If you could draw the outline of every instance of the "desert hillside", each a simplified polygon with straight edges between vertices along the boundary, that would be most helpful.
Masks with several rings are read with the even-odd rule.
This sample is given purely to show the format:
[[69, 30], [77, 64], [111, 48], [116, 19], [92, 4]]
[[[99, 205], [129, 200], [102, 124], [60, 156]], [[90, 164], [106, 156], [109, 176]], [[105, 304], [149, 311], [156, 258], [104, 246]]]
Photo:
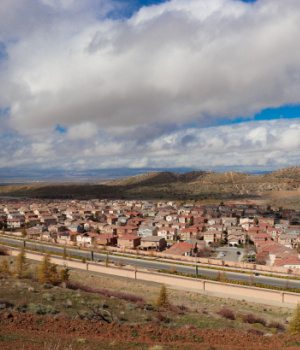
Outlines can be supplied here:
[[181, 174], [166, 171], [162, 172], [152, 172], [131, 177], [120, 180], [97, 184], [59, 185], [48, 185], [0, 186], [0, 194], [14, 196], [23, 196], [53, 198], [128, 198], [155, 199], [177, 199], [181, 200], [190, 199], [200, 200], [211, 199], [238, 199], [243, 198], [282, 197], [298, 197], [300, 193], [300, 167], [293, 167], [278, 170], [264, 175], [252, 175], [244, 173], [232, 172], [219, 173], [211, 171], [194, 171]]

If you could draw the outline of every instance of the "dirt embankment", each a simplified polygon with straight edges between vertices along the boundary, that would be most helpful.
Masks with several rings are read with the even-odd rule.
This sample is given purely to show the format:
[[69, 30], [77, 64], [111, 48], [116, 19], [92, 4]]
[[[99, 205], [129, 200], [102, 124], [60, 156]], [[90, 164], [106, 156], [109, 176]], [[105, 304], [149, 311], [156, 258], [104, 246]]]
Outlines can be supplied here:
[[12, 349], [26, 349], [30, 350], [41, 349], [41, 343], [43, 349], [112, 349], [150, 349], [155, 345], [160, 345], [162, 349], [256, 349], [299, 349], [300, 335], [295, 337], [281, 335], [263, 336], [252, 334], [247, 334], [228, 329], [222, 331], [214, 330], [199, 330], [191, 326], [176, 330], [159, 327], [154, 325], [142, 326], [138, 325], [128, 326], [114, 323], [110, 324], [80, 320], [72, 320], [59, 317], [34, 316], [30, 314], [6, 311], [1, 311], [0, 316], [1, 321], [0, 332], [0, 344], [1, 350]]

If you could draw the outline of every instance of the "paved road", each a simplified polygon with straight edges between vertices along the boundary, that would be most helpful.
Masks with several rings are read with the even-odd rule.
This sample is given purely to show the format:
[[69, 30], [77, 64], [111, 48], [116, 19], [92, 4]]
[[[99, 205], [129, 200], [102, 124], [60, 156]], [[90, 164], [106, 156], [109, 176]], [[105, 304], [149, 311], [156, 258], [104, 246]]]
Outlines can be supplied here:
[[[288, 280], [277, 278], [251, 275], [242, 273], [238, 273], [226, 271], [226, 278], [228, 279], [247, 282], [260, 283], [267, 285], [286, 287], [287, 285], [292, 288], [300, 288], [300, 281]], [[156, 269], [158, 270], [163, 269], [168, 270], [171, 268], [172, 264], [164, 262], [157, 258], [150, 260], [152, 261], [120, 256], [114, 254], [110, 254], [109, 257], [110, 262], [118, 263], [120, 261], [125, 265], [129, 265], [136, 266], [148, 269]], [[63, 253], [63, 248], [58, 246], [44, 245], [41, 243], [30, 242], [26, 241], [26, 247], [38, 249], [41, 251], [45, 250], [58, 253]], [[91, 258], [91, 252], [72, 248], [67, 248], [66, 253], [80, 258], [84, 257], [87, 258]], [[190, 274], [195, 274], [195, 267], [174, 264], [174, 268], [179, 272]], [[198, 267], [198, 274], [210, 277], [216, 277], [218, 273], [217, 270]], [[24, 241], [22, 241], [6, 237], [0, 237], [0, 242], [22, 246]], [[99, 260], [104, 261], [106, 257], [106, 253], [101, 253], [95, 252], [94, 255], [95, 260]]]

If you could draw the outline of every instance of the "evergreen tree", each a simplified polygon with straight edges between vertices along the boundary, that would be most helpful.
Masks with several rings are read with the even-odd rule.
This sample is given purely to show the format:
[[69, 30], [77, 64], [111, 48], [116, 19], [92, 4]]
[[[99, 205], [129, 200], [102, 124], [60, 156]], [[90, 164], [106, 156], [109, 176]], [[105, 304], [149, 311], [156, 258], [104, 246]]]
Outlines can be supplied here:
[[8, 276], [12, 273], [10, 273], [9, 264], [7, 259], [3, 259], [5, 260], [2, 260], [0, 268], [0, 271], [3, 276]]
[[59, 276], [60, 282], [65, 282], [69, 280], [69, 269], [66, 267], [62, 269], [59, 272]]
[[166, 307], [164, 308], [168, 307], [169, 303], [168, 299], [168, 295], [167, 290], [165, 284], [162, 284], [159, 295], [157, 299], [156, 304], [159, 306]]
[[16, 264], [15, 274], [17, 278], [24, 278], [26, 275], [28, 266], [26, 262], [26, 256], [24, 247], [23, 246], [20, 252], [17, 257]]
[[50, 259], [50, 255], [48, 252], [44, 257], [42, 261], [38, 275], [38, 279], [41, 283], [45, 283], [54, 284], [59, 281], [58, 275], [57, 268], [56, 264], [51, 263]]
[[294, 315], [289, 324], [289, 326], [288, 333], [292, 335], [300, 334], [300, 304], [298, 301], [297, 307], [296, 307]]

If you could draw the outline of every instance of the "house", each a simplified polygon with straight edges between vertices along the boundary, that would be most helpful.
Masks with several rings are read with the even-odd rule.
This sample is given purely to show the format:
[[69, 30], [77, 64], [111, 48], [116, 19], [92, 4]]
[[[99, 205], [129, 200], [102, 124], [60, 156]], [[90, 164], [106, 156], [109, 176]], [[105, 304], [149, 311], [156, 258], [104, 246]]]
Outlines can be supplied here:
[[246, 243], [247, 235], [245, 232], [238, 232], [234, 233], [228, 234], [227, 241], [229, 246], [236, 246], [241, 244], [245, 244]]
[[58, 240], [62, 241], [60, 242], [63, 243], [68, 243], [68, 244], [76, 242], [76, 238], [79, 234], [78, 232], [66, 231], [62, 232], [57, 234]]
[[273, 265], [273, 266], [280, 267], [295, 269], [295, 268], [300, 269], [300, 261], [298, 257], [296, 256], [289, 256], [283, 259], [276, 259]]
[[296, 248], [298, 245], [298, 235], [294, 234], [286, 235], [287, 234], [282, 234], [278, 236], [278, 243], [290, 248]]
[[95, 243], [96, 241], [96, 237], [99, 235], [96, 233], [86, 232], [84, 233], [78, 234], [76, 238], [77, 242], [78, 245], [80, 246], [91, 245]]
[[224, 226], [225, 229], [229, 227], [235, 226], [237, 223], [237, 218], [233, 217], [234, 218], [230, 218], [224, 217], [223, 219], [222, 217], [222, 222]]
[[280, 244], [272, 242], [273, 241], [258, 241], [256, 245], [257, 250], [258, 254], [262, 253], [266, 253], [268, 257], [268, 263], [271, 267], [272, 266], [277, 258], [283, 254], [287, 254], [290, 256], [298, 256], [298, 253], [294, 250], [286, 247]]
[[45, 215], [40, 218], [40, 222], [48, 226], [49, 225], [53, 225], [57, 224], [57, 220], [54, 216], [50, 215]]
[[36, 239], [40, 237], [42, 233], [42, 229], [40, 228], [35, 228], [34, 227], [26, 229], [27, 238], [34, 239]]
[[153, 236], [157, 236], [157, 234], [158, 228], [153, 226], [140, 226], [138, 232], [138, 236], [143, 237]]
[[141, 237], [129, 234], [127, 234], [123, 236], [118, 238], [117, 243], [118, 247], [123, 248], [129, 248], [133, 249], [140, 245], [141, 241]]
[[156, 251], [160, 251], [164, 250], [167, 245], [167, 244], [166, 240], [162, 237], [153, 236], [150, 236], [146, 237], [142, 237], [141, 240], [140, 248], [143, 249], [155, 249]]
[[184, 241], [189, 240], [193, 238], [198, 238], [200, 234], [199, 230], [197, 228], [193, 228], [189, 227], [191, 228], [185, 228], [180, 230], [180, 240]]
[[275, 221], [274, 217], [259, 217], [259, 224], [267, 224], [270, 228], [270, 226], [274, 226], [275, 222]]
[[133, 226], [117, 226], [116, 233], [119, 237], [123, 236], [124, 235], [136, 235], [138, 231], [138, 228]]
[[97, 235], [96, 239], [96, 243], [99, 245], [102, 245], [113, 246], [113, 247], [117, 245], [117, 242], [118, 236], [113, 234], [100, 234], [102, 235]]
[[12, 219], [7, 219], [7, 227], [10, 228], [20, 228], [24, 225], [25, 219], [22, 217], [18, 218]]
[[199, 215], [194, 215], [194, 224], [202, 224], [207, 223], [208, 219], [206, 217]]
[[171, 222], [178, 222], [178, 215], [176, 214], [170, 214], [166, 216], [166, 221]]
[[223, 236], [222, 232], [218, 231], [207, 231], [203, 233], [203, 238], [206, 244], [206, 245], [210, 245], [214, 243], [220, 243], [223, 237]]
[[281, 228], [270, 227], [267, 229], [267, 233], [271, 235], [272, 238], [275, 238], [283, 233], [283, 229]]
[[163, 237], [167, 240], [177, 240], [178, 234], [178, 230], [176, 228], [168, 227], [161, 227], [160, 229], [159, 227], [157, 234], [159, 237]]
[[259, 233], [254, 236], [254, 243], [256, 246], [257, 242], [261, 242], [261, 241], [265, 242], [269, 242], [273, 241], [271, 239], [271, 235], [264, 233]]
[[106, 218], [108, 224], [112, 225], [116, 223], [118, 221], [119, 217], [114, 215], [110, 215], [112, 216], [108, 216], [107, 219]]
[[208, 226], [208, 230], [214, 230], [223, 232], [223, 224], [215, 224]]
[[180, 216], [178, 221], [181, 223], [189, 223], [193, 220], [193, 216], [191, 215], [184, 215]]
[[180, 243], [175, 244], [165, 251], [165, 254], [177, 255], [182, 256], [193, 256], [195, 252], [196, 245], [189, 244], [184, 242], [180, 242]]

